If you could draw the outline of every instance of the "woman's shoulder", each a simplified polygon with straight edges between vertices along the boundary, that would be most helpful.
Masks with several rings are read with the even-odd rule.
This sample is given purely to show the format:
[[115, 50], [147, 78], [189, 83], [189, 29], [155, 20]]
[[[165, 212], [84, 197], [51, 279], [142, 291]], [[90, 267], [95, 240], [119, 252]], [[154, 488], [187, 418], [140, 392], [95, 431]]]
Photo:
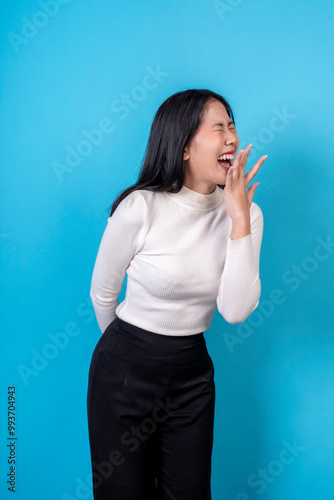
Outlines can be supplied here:
[[152, 205], [154, 198], [157, 193], [155, 192], [143, 189], [137, 189], [132, 191], [123, 198], [116, 208], [115, 213], [117, 212], [119, 216], [133, 218], [138, 218], [141, 214], [146, 218], [150, 210], [150, 205]]
[[127, 200], [128, 199], [127, 203], [131, 205], [134, 204], [140, 204], [143, 206], [144, 204], [149, 205], [160, 198], [162, 196], [164, 196], [164, 192], [148, 190], [146, 189], [136, 189], [126, 196], [123, 201]]
[[260, 207], [257, 203], [253, 202], [252, 203], [250, 207], [250, 213], [251, 217], [258, 218], [263, 218], [263, 213]]

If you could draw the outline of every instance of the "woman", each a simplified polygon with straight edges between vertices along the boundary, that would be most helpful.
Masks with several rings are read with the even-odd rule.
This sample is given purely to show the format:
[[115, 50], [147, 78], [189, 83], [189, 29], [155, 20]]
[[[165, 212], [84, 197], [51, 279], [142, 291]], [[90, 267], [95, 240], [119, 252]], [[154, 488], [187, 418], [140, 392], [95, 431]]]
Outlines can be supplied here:
[[[251, 145], [236, 155], [239, 143], [231, 108], [223, 97], [209, 90], [193, 89], [171, 95], [159, 108], [153, 121], [138, 183], [125, 190], [115, 201], [100, 245], [93, 272], [90, 295], [102, 334], [93, 352], [89, 373], [87, 403], [94, 500], [207, 500], [211, 499], [210, 485], [215, 396], [214, 369], [203, 334], [209, 328], [216, 308], [229, 323], [241, 323], [258, 306], [260, 296], [259, 259], [263, 228], [263, 212], [252, 200], [258, 182], [246, 189], [267, 157], [261, 157], [245, 176], [245, 166]], [[125, 300], [117, 301], [126, 272], [128, 277]]]

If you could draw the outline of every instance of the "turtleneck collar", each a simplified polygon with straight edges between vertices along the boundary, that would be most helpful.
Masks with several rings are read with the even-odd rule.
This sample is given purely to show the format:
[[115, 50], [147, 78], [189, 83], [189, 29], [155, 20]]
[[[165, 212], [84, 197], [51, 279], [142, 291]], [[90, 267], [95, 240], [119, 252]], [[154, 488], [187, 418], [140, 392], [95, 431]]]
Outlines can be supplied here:
[[171, 193], [166, 191], [165, 193], [175, 201], [183, 205], [188, 206], [195, 209], [204, 210], [208, 210], [212, 209], [216, 206], [222, 201], [224, 194], [224, 190], [217, 185], [215, 190], [209, 194], [203, 194], [190, 189], [183, 185], [181, 189], [178, 193]]

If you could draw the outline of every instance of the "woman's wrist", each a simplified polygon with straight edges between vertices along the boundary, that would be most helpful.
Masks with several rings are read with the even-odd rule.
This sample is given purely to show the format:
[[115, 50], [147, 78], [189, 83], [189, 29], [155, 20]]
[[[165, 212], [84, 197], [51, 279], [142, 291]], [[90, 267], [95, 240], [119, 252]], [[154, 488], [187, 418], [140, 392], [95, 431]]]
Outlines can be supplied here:
[[232, 240], [242, 238], [250, 234], [251, 232], [250, 218], [249, 214], [244, 216], [237, 219], [232, 219], [232, 229], [230, 237]]

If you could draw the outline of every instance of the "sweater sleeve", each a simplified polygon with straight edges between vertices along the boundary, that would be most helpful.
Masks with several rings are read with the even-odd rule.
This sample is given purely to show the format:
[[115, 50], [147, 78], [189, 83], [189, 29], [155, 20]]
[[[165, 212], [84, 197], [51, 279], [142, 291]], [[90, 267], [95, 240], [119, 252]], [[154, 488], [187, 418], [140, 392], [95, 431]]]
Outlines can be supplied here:
[[134, 191], [127, 196], [122, 200], [113, 214], [108, 220], [99, 248], [93, 271], [91, 283], [90, 295], [98, 324], [103, 334], [109, 324], [115, 319], [116, 315], [115, 311], [119, 303], [118, 297], [121, 291], [126, 271], [134, 255], [142, 248], [147, 230], [147, 206], [143, 194], [138, 191]]
[[249, 315], [255, 310], [259, 303], [261, 291], [261, 284], [259, 274], [259, 268], [260, 254], [263, 231], [263, 214], [259, 206], [253, 202], [250, 208], [251, 228], [251, 233], [244, 237], [237, 239], [228, 238], [226, 256], [224, 268], [221, 279], [217, 299], [217, 307], [220, 314], [231, 324], [240, 323], [246, 320]]

